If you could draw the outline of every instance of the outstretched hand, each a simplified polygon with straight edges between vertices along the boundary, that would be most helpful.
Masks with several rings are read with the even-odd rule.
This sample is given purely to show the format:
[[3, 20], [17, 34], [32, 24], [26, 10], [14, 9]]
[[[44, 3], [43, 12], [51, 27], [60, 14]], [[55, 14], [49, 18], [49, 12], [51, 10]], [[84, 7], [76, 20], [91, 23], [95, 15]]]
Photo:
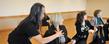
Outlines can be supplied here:
[[63, 35], [64, 33], [62, 31], [62, 29], [61, 31], [58, 27], [55, 31], [58, 36], [59, 37]]

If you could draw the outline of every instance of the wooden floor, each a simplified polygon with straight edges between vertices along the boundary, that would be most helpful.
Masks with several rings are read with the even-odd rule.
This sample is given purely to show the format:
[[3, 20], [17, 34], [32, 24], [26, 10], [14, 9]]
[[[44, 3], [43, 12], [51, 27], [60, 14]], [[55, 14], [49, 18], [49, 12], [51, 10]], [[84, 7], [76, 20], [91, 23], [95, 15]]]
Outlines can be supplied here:
[[[71, 38], [76, 34], [75, 25], [74, 27], [75, 19], [67, 19], [69, 20], [65, 20], [64, 23], [66, 27], [68, 32], [68, 36]], [[0, 44], [8, 44], [7, 41], [8, 35], [12, 30], [7, 29], [5, 30], [0, 31]], [[32, 44], [40, 44], [38, 41], [32, 38], [31, 40]], [[46, 30], [47, 29], [45, 29], [41, 29], [43, 30], [43, 35]], [[106, 44], [109, 44], [109, 41], [107, 41]], [[69, 44], [71, 44], [70, 42]]]

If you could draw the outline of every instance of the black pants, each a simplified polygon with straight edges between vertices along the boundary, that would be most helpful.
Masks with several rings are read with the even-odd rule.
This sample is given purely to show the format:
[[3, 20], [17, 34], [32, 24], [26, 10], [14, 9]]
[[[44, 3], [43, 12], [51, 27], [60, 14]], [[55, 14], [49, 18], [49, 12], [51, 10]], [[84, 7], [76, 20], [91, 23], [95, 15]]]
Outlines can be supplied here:
[[108, 33], [108, 29], [103, 29], [104, 31], [105, 41], [109, 40]]
[[[98, 29], [97, 33], [96, 31], [94, 35], [93, 40], [90, 44], [105, 44], [104, 36], [103, 35], [103, 30], [102, 32], [103, 28], [100, 26], [96, 28]], [[98, 34], [98, 32], [99, 32], [99, 33]]]
[[75, 43], [77, 44], [86, 44], [86, 39], [82, 39], [84, 40], [80, 40]]

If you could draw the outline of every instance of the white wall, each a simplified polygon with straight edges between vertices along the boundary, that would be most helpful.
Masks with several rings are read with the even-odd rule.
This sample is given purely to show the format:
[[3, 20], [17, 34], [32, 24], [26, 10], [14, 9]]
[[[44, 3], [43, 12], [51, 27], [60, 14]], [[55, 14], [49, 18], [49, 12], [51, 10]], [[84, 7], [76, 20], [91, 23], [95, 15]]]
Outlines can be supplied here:
[[30, 9], [32, 5], [33, 4], [37, 2], [39, 2], [45, 5], [46, 7], [46, 12], [48, 13], [57, 12], [61, 12], [74, 11], [81, 11], [86, 9], [86, 0], [0, 0], [0, 16], [10, 16], [21, 15], [25, 15], [29, 14]]
[[87, 6], [86, 10], [89, 16], [93, 16], [94, 11], [97, 9], [101, 9], [103, 13], [103, 15], [101, 16], [108, 18], [109, 16], [109, 0], [87, 0]]

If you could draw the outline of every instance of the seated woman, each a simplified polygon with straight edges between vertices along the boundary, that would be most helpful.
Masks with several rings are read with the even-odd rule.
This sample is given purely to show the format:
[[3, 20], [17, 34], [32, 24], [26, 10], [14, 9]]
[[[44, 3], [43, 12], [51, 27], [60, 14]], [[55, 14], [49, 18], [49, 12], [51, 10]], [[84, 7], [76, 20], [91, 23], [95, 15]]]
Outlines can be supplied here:
[[70, 42], [70, 38], [67, 36], [67, 32], [66, 28], [63, 23], [64, 20], [63, 20], [62, 16], [58, 16], [53, 19], [55, 20], [52, 20], [52, 23], [50, 27], [49, 26], [49, 30], [47, 30], [44, 36], [45, 37], [51, 36], [51, 35], [55, 34], [56, 27], [57, 29], [58, 27], [61, 31], [62, 29], [62, 31], [64, 34], [60, 37], [59, 37], [52, 41], [46, 44], [68, 44], [66, 43]]
[[102, 17], [101, 18], [102, 12], [102, 11], [98, 9], [99, 10], [95, 10], [94, 12], [94, 16], [91, 21], [91, 25], [95, 27], [96, 31], [94, 34], [94, 35], [93, 39], [92, 44], [104, 44], [105, 43], [103, 34], [104, 32], [103, 31], [103, 27], [104, 23]]
[[90, 32], [93, 33], [95, 31], [91, 29], [93, 29], [93, 27], [87, 19], [87, 16], [85, 11], [82, 11], [78, 13], [76, 19], [76, 23], [75, 24], [77, 33], [76, 34], [72, 39], [72, 44], [87, 44], [86, 41], [87, 43], [87, 38]]
[[109, 35], [108, 37], [109, 29], [109, 19], [108, 17], [107, 21], [106, 25], [105, 23], [103, 27], [105, 38], [106, 41], [109, 40]]

